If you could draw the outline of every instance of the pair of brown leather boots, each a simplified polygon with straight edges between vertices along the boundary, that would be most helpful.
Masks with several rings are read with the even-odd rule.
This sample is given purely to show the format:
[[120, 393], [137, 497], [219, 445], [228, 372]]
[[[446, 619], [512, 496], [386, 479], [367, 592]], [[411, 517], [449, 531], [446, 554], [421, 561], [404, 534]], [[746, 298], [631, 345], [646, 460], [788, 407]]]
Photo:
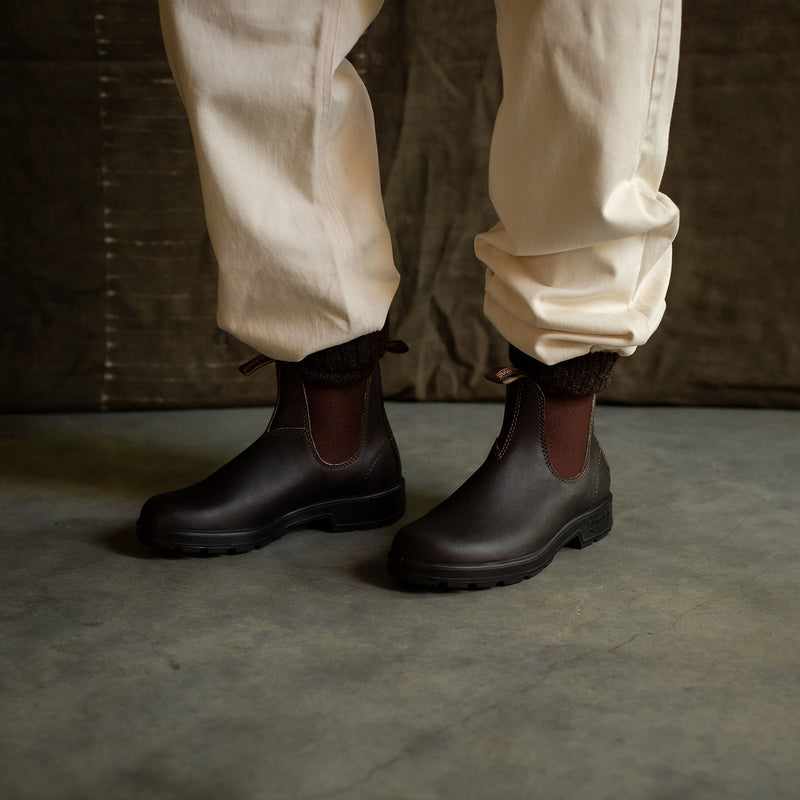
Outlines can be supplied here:
[[[341, 385], [313, 379], [299, 364], [277, 362], [279, 397], [267, 429], [256, 442], [205, 480], [183, 489], [155, 496], [146, 502], [137, 525], [139, 540], [161, 549], [196, 554], [232, 554], [260, 548], [297, 526], [312, 525], [339, 531], [385, 527], [401, 518], [405, 509], [405, 489], [399, 454], [384, 410], [379, 362], [376, 358], [369, 374]], [[613, 526], [609, 468], [593, 432], [594, 393], [560, 394], [549, 391], [524, 364], [491, 372], [487, 377], [507, 386], [503, 427], [483, 465], [453, 494], [425, 516], [398, 530], [388, 555], [389, 572], [402, 582], [450, 588], [482, 588], [513, 584], [542, 570], [563, 546], [584, 547], [605, 536]]]

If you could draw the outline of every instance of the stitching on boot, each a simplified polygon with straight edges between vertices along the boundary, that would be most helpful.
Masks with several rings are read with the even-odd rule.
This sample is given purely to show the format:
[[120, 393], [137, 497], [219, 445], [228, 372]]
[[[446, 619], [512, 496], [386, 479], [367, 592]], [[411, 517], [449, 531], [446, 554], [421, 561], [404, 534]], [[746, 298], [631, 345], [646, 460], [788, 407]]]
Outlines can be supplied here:
[[602, 467], [604, 463], [608, 466], [603, 448], [599, 441], [595, 438], [593, 429], [592, 434], [593, 443], [597, 448], [598, 454], [596, 470], [596, 480], [594, 494], [594, 498], [592, 506], [596, 505], [599, 498], [599, 485], [602, 471]]
[[[598, 453], [597, 462], [595, 472], [595, 483], [592, 500], [590, 508], [594, 508], [597, 503], [599, 491], [599, 487], [601, 471], [601, 453]], [[591, 441], [592, 447], [596, 441], [593, 432], [592, 433]], [[600, 450], [599, 443], [597, 443], [598, 450]]]
[[276, 363], [277, 392], [275, 404], [268, 424], [262, 436], [265, 436], [270, 433], [278, 412], [281, 396], [281, 377], [280, 373], [281, 369], [280, 365]]
[[501, 448], [499, 445], [499, 440], [495, 441], [496, 456], [498, 460], [502, 460], [510, 445], [514, 433], [516, 429], [522, 402], [525, 386], [524, 382], [518, 386], [514, 412], [505, 440]]
[[363, 483], [366, 483], [379, 461], [387, 447], [390, 447], [392, 443], [392, 439], [388, 439], [380, 448], [372, 463], [363, 478]]

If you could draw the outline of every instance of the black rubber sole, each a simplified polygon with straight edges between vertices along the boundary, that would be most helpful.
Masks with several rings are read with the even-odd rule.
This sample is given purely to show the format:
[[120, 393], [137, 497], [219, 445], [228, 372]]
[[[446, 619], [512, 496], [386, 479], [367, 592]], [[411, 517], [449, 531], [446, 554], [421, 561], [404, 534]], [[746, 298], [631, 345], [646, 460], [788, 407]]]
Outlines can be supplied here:
[[551, 563], [557, 553], [564, 547], [584, 548], [605, 537], [613, 526], [612, 498], [610, 494], [599, 506], [574, 518], [563, 527], [546, 546], [536, 552], [507, 561], [465, 565], [451, 565], [413, 561], [393, 553], [389, 553], [388, 566], [390, 574], [401, 582], [447, 589], [481, 589], [514, 584], [533, 577]]
[[320, 528], [334, 532], [353, 530], [365, 530], [383, 527], [400, 519], [405, 511], [405, 484], [402, 480], [399, 485], [386, 491], [360, 497], [346, 498], [315, 504], [288, 512], [279, 518], [259, 527], [243, 530], [238, 529], [206, 531], [163, 529], [152, 527], [139, 520], [137, 524], [137, 536], [140, 541], [150, 546], [173, 552], [194, 555], [210, 555], [237, 554], [261, 548], [293, 529], [301, 526]]

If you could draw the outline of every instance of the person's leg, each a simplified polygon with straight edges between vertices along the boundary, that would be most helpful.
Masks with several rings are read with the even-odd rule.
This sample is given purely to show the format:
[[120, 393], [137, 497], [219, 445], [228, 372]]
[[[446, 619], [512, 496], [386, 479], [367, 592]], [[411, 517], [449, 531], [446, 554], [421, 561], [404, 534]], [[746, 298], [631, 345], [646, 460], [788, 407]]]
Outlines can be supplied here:
[[265, 355], [254, 360], [254, 367], [277, 358], [279, 400], [266, 432], [252, 446], [201, 483], [151, 498], [143, 507], [137, 527], [140, 540], [159, 547], [194, 553], [240, 552], [264, 545], [297, 524], [323, 523], [334, 529], [379, 527], [403, 514], [404, 493], [398, 453], [383, 410], [378, 363], [386, 347], [384, 324], [398, 279], [382, 207], [372, 113], [364, 86], [345, 56], [383, 4], [376, 0], [161, 0], [162, 25], [170, 63], [190, 120], [197, 153], [209, 231], [219, 263], [219, 325]]
[[476, 253], [487, 265], [485, 313], [502, 335], [520, 350], [549, 365], [592, 352], [611, 351], [628, 356], [652, 334], [663, 314], [671, 261], [671, 243], [678, 229], [678, 209], [659, 189], [666, 158], [669, 124], [676, 83], [680, 22], [679, 0], [497, 0], [499, 45], [503, 67], [504, 95], [493, 138], [490, 168], [490, 194], [501, 221], [492, 230], [476, 237]]
[[594, 396], [606, 386], [617, 355], [627, 356], [648, 339], [662, 317], [671, 264], [671, 243], [678, 229], [678, 210], [658, 189], [665, 162], [679, 51], [680, 1], [673, 0], [496, 0], [504, 95], [493, 136], [489, 190], [500, 220], [492, 230], [476, 237], [476, 253], [487, 264], [485, 314], [510, 344], [512, 367], [490, 375], [508, 386], [504, 429], [481, 468], [447, 500], [423, 518], [398, 532], [389, 555], [390, 571], [402, 580], [455, 587], [486, 586], [516, 582], [540, 571], [563, 545], [585, 546], [607, 534], [611, 524], [610, 472], [593, 432]]
[[219, 325], [240, 340], [272, 358], [293, 361], [382, 328], [398, 281], [381, 197], [373, 117], [366, 89], [346, 55], [383, 5], [380, 0], [160, 0], [162, 28], [169, 61], [190, 120], [198, 160], [208, 228], [219, 265]]

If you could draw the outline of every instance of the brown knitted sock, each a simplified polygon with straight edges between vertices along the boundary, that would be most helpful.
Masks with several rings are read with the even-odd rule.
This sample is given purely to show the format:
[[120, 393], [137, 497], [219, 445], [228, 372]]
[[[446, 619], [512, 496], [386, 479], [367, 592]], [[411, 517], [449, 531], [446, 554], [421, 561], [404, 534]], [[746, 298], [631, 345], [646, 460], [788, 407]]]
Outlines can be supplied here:
[[512, 364], [523, 371], [540, 385], [545, 395], [555, 395], [573, 397], [580, 397], [599, 393], [606, 388], [610, 380], [612, 370], [618, 358], [618, 354], [609, 352], [594, 352], [550, 366], [544, 364], [510, 345], [509, 354]]
[[364, 380], [370, 375], [375, 364], [383, 355], [386, 348], [387, 332], [385, 327], [383, 330], [367, 334], [345, 343], [312, 353], [297, 364], [304, 379], [320, 384], [335, 386], [350, 385]]

